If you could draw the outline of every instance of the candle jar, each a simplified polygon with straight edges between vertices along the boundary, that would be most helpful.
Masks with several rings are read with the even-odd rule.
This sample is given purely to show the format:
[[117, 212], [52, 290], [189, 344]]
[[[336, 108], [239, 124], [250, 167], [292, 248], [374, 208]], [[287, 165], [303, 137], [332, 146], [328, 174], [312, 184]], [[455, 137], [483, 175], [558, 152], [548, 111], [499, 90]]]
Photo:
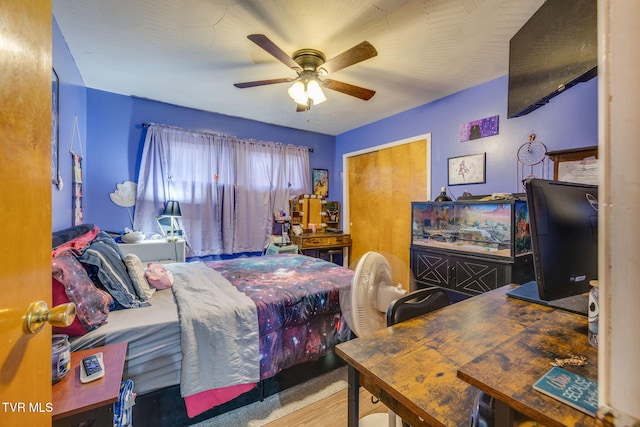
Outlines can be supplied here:
[[54, 334], [52, 337], [52, 382], [55, 383], [59, 381], [69, 372], [71, 364], [70, 355], [70, 344], [68, 339], [68, 335], [62, 334]]

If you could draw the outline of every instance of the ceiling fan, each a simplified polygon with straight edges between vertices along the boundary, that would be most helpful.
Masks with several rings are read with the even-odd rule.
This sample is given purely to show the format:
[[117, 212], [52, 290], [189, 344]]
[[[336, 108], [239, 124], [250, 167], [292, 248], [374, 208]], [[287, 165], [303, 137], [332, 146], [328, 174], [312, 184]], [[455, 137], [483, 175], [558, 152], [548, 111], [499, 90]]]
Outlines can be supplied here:
[[336, 80], [323, 78], [329, 74], [376, 56], [378, 51], [366, 40], [328, 60], [322, 52], [315, 49], [306, 48], [295, 51], [290, 57], [267, 37], [261, 34], [252, 34], [246, 37], [298, 74], [298, 78], [283, 78], [237, 83], [233, 85], [238, 88], [246, 88], [265, 85], [293, 82], [287, 93], [296, 101], [298, 112], [310, 110], [311, 106], [326, 101], [322, 88], [326, 88], [365, 100], [370, 100], [374, 96], [375, 91]]

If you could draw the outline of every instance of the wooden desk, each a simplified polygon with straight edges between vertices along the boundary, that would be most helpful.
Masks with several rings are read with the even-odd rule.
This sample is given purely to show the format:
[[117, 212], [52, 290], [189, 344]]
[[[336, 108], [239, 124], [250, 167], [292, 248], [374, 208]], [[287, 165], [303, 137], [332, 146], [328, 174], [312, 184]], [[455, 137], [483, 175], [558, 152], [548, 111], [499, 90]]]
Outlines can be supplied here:
[[587, 335], [587, 318], [562, 311], [555, 311], [529, 326], [516, 336], [461, 367], [458, 371], [458, 377], [502, 401], [510, 407], [547, 426], [594, 426], [594, 418], [534, 390], [531, 385], [553, 367], [549, 363], [557, 358], [566, 358], [573, 354], [587, 357], [587, 366], [573, 366], [565, 365], [565, 369], [593, 380], [597, 381], [597, 350], [589, 345]]
[[[112, 404], [118, 400], [127, 347], [127, 342], [115, 344], [71, 353], [71, 365], [70, 372], [60, 381], [52, 385], [52, 397], [53, 409], [52, 418], [54, 426], [77, 425], [83, 421], [92, 420], [96, 421], [92, 426], [113, 426]], [[81, 358], [102, 351], [105, 368], [105, 374], [103, 378], [84, 384], [80, 382]]]
[[351, 245], [350, 235], [342, 233], [318, 232], [316, 233], [308, 233], [297, 235], [290, 233], [290, 238], [292, 243], [298, 246], [301, 253], [305, 253], [308, 251], [315, 251], [319, 258], [319, 250], [338, 249], [347, 250], [347, 252], [344, 256], [344, 265], [348, 265], [348, 251]]
[[[520, 334], [528, 327], [547, 317], [554, 309], [509, 298], [504, 294], [514, 286], [508, 285], [417, 318], [378, 331], [367, 337], [356, 339], [336, 346], [336, 353], [349, 363], [349, 426], [356, 426], [358, 418], [357, 398], [360, 384], [411, 425], [464, 426], [469, 424], [473, 400], [479, 390], [457, 377], [458, 369]], [[582, 340], [587, 341], [586, 328]]]

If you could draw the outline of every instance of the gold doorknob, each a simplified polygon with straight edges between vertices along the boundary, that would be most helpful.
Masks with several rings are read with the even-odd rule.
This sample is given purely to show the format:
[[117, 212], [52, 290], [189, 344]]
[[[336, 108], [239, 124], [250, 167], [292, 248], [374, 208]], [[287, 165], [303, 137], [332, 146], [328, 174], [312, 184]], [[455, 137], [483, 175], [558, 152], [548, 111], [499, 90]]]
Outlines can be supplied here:
[[26, 332], [34, 334], [40, 331], [46, 322], [48, 322], [53, 326], [63, 327], [71, 325], [75, 318], [76, 312], [76, 307], [74, 303], [61, 304], [50, 309], [45, 301], [39, 301], [31, 304], [25, 316], [25, 320], [24, 327]]

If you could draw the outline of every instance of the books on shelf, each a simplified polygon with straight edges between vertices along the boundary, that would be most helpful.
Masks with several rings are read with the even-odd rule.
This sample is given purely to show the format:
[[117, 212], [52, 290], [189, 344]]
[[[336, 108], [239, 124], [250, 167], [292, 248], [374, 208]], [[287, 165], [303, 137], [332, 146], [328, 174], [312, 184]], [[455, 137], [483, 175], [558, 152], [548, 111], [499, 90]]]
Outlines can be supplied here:
[[595, 416], [598, 408], [598, 386], [596, 382], [562, 368], [558, 367], [553, 367], [533, 385], [534, 389], [547, 395], [591, 416]]

